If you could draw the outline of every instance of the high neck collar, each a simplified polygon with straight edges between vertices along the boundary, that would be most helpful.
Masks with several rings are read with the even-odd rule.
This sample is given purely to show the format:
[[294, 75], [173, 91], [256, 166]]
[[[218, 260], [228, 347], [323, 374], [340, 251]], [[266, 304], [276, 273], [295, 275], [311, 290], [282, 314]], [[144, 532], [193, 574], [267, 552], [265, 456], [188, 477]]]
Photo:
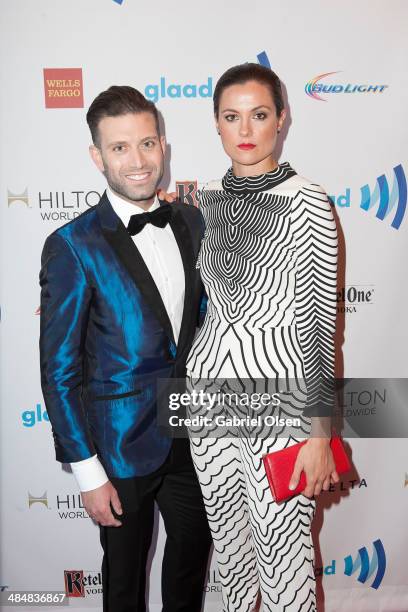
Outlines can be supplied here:
[[284, 162], [275, 169], [269, 172], [255, 176], [236, 177], [233, 173], [232, 167], [227, 171], [222, 180], [223, 189], [228, 193], [238, 196], [253, 194], [269, 190], [297, 174], [291, 167], [288, 162]]

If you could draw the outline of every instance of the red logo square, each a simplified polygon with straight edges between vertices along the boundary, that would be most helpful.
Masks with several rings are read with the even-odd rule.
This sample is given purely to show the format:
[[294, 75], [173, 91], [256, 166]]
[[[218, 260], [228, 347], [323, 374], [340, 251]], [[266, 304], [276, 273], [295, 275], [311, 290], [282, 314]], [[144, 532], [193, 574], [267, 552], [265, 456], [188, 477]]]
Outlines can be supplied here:
[[83, 89], [82, 68], [44, 68], [45, 108], [84, 108], [83, 93]]
[[69, 597], [85, 597], [84, 578], [84, 574], [83, 570], [64, 570], [65, 593]]

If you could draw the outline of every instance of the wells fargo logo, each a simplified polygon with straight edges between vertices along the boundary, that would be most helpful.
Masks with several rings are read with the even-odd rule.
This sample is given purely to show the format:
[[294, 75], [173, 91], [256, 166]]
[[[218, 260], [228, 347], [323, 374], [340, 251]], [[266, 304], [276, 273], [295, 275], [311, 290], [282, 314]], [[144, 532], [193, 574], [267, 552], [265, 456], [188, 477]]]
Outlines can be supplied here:
[[44, 80], [45, 102], [46, 108], [84, 108], [83, 91], [82, 68], [44, 68]]

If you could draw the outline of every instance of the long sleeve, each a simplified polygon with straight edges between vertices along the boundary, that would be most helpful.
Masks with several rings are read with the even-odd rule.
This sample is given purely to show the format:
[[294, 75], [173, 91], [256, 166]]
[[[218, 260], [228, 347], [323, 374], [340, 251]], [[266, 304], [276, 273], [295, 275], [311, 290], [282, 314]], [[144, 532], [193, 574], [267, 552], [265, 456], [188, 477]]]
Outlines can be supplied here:
[[337, 232], [332, 210], [326, 194], [320, 186], [309, 185], [302, 188], [294, 198], [292, 213], [292, 225], [296, 244], [297, 260], [295, 309], [299, 338], [303, 354], [305, 374], [307, 385], [307, 398], [306, 415], [322, 416], [330, 414], [333, 407], [334, 395], [334, 337], [336, 316], [337, 266]]
[[81, 262], [71, 245], [63, 237], [53, 233], [46, 241], [42, 255], [42, 268], [40, 274], [41, 296], [41, 321], [40, 344], [41, 383], [47, 411], [52, 425], [57, 460], [63, 462], [76, 462], [93, 456], [96, 452], [92, 441], [82, 403], [83, 369], [84, 365], [83, 358], [84, 345], [91, 293]]
[[98, 488], [104, 484], [109, 480], [107, 475], [97, 455], [96, 455], [84, 460], [70, 464], [71, 468], [81, 492], [86, 492]]

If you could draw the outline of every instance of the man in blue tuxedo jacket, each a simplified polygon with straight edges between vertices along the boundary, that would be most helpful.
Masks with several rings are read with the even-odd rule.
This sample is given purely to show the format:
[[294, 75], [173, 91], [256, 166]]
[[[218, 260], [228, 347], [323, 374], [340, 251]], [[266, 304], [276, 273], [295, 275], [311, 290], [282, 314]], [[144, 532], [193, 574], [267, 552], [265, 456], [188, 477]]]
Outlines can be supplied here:
[[192, 463], [187, 439], [174, 439], [161, 435], [157, 421], [157, 379], [185, 377], [185, 363], [197, 326], [202, 288], [195, 265], [203, 232], [202, 217], [196, 208], [179, 203], [167, 204], [158, 201], [156, 191], [163, 174], [165, 142], [159, 131], [157, 108], [133, 87], [114, 86], [98, 95], [86, 115], [92, 136], [91, 157], [109, 184], [99, 203], [49, 236], [43, 249], [41, 274], [41, 331], [40, 344], [42, 388], [53, 431], [57, 460], [71, 464], [81, 490], [84, 506], [91, 517], [99, 523], [104, 556], [102, 568], [105, 612], [142, 612], [146, 609], [145, 596], [147, 557], [152, 537], [155, 500], [163, 517], [167, 535], [162, 570], [163, 612], [200, 612], [210, 539], [201, 493]]

